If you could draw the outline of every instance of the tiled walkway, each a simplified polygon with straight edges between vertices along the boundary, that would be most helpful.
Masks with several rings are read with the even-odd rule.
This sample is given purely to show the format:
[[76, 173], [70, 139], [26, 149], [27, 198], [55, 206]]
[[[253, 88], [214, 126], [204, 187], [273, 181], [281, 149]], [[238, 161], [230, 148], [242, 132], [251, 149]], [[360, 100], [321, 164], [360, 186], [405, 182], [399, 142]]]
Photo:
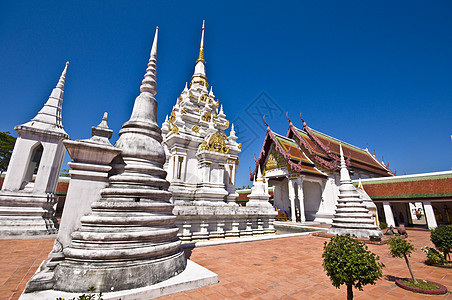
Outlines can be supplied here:
[[[322, 249], [325, 238], [309, 236], [301, 236], [263, 241], [203, 247], [193, 249], [190, 259], [218, 274], [220, 282], [219, 284], [169, 296], [163, 299], [346, 299], [345, 288], [337, 289], [332, 286], [322, 267]], [[40, 240], [0, 241], [0, 276], [1, 282], [0, 299], [16, 299], [33, 271], [52, 248], [52, 239]], [[427, 296], [406, 291], [394, 285], [394, 277], [409, 277], [408, 270], [403, 259], [392, 258], [388, 252], [388, 245], [369, 245], [369, 249], [379, 255], [385, 265], [384, 276], [375, 286], [366, 286], [363, 292], [355, 290], [355, 299], [452, 299], [448, 294], [441, 296]], [[426, 278], [441, 283], [450, 289], [452, 288], [452, 270], [424, 265], [425, 256], [419, 248], [430, 244], [428, 230], [408, 230], [409, 238], [415, 245], [417, 250], [410, 259], [416, 277], [420, 279]]]

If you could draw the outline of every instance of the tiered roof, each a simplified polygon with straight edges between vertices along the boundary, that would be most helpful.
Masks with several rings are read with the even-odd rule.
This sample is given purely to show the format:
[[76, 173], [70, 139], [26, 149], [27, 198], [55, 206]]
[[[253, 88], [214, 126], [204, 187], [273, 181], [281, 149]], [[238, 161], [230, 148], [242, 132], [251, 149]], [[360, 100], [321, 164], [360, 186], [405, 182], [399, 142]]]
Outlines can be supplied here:
[[289, 129], [286, 137], [273, 133], [267, 123], [267, 134], [259, 157], [256, 161], [256, 167], [250, 178], [252, 178], [256, 175], [258, 165], [263, 166], [271, 149], [271, 142], [275, 143], [275, 149], [282, 155], [293, 170], [297, 171], [301, 174], [308, 173], [319, 176], [325, 176], [329, 173], [339, 170], [340, 164], [340, 145], [344, 149], [344, 153], [347, 157], [347, 166], [352, 168], [366, 171], [381, 176], [394, 176], [393, 172], [389, 168], [389, 164], [386, 165], [380, 161], [366, 149], [362, 149], [322, 133], [307, 126], [306, 122], [302, 119], [303, 125], [302, 129], [295, 127], [288, 117], [289, 125]]
[[266, 160], [268, 155], [272, 149], [272, 145], [274, 145], [274, 149], [284, 158], [291, 169], [303, 174], [308, 174], [316, 176], [324, 177], [327, 175], [315, 167], [314, 163], [300, 147], [296, 141], [290, 138], [282, 136], [272, 131], [267, 124], [267, 134], [261, 151], [259, 157], [256, 161], [256, 169], [251, 175], [251, 181], [257, 173], [257, 170], [259, 165], [263, 166]]

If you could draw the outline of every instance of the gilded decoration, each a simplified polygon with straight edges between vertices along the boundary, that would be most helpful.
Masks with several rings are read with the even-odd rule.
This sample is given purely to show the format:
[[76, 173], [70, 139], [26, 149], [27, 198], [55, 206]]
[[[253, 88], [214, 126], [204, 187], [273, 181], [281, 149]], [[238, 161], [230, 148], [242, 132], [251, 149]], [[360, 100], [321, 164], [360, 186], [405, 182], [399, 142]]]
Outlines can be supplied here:
[[195, 124], [192, 128], [193, 131], [197, 133], [199, 132], [199, 127], [196, 125]]
[[207, 94], [202, 94], [199, 99], [200, 101], [205, 102], [206, 102], [209, 97]]
[[210, 122], [211, 118], [211, 113], [209, 112], [205, 112], [201, 118], [202, 120], [206, 122]]
[[175, 125], [174, 125], [171, 131], [171, 132], [175, 134], [179, 134], [179, 128]]
[[180, 104], [181, 103], [183, 99], [182, 100], [182, 95], [181, 95], [178, 100], [177, 103]]
[[182, 114], [186, 114], [187, 113], [187, 109], [188, 108], [184, 107], [182, 109]]
[[267, 160], [266, 165], [265, 164], [266, 169], [274, 169], [278, 167], [278, 166], [277, 162], [272, 153], [270, 153]]
[[198, 107], [196, 107], [195, 111], [199, 113], [199, 111], [200, 111]]
[[227, 128], [225, 129], [229, 128], [229, 121], [227, 121], [223, 124], [220, 125], [224, 127]]
[[239, 143], [238, 145], [238, 149], [241, 149], [242, 145], [242, 143]]
[[203, 141], [201, 145], [201, 150], [216, 152], [220, 153], [229, 154], [229, 147], [227, 147], [225, 141], [227, 137], [224, 133], [220, 133], [218, 132], [214, 134], [213, 134], [209, 140], [209, 142]]
[[175, 122], [176, 116], [175, 111], [173, 110], [170, 115], [168, 122], [172, 124]]
[[266, 169], [270, 170], [272, 169], [285, 167], [289, 168], [289, 167], [284, 157], [277, 151], [273, 148], [269, 155], [267, 159], [266, 165]]

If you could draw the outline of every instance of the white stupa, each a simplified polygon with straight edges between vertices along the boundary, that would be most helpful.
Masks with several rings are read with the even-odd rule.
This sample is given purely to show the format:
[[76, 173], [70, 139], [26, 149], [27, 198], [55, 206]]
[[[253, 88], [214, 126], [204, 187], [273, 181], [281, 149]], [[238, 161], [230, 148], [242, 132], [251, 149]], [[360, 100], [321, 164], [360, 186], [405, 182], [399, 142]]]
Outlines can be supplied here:
[[332, 234], [342, 235], [349, 234], [358, 238], [382, 237], [383, 234], [376, 225], [366, 205], [358, 192], [352, 183], [345, 161], [343, 154], [342, 145], [340, 149], [341, 160], [340, 183], [337, 207], [333, 219], [332, 225], [328, 232]]

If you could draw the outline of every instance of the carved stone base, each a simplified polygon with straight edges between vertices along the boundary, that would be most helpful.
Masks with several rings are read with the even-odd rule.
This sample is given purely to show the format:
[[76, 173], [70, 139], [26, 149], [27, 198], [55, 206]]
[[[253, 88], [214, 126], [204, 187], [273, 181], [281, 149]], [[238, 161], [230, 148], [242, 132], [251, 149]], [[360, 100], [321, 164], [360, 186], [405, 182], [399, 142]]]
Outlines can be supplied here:
[[151, 285], [168, 279], [182, 272], [186, 266], [186, 260], [183, 252], [181, 251], [172, 256], [166, 257], [160, 259], [117, 263], [112, 263], [108, 268], [104, 262], [100, 267], [95, 264], [66, 262], [61, 263], [56, 267], [55, 272], [57, 280], [54, 286], [55, 290], [75, 292], [86, 292], [90, 287], [94, 287], [98, 291], [112, 292], [115, 291], [132, 289]]
[[53, 234], [57, 232], [59, 225], [57, 220], [54, 215], [54, 211], [53, 207], [56, 202], [56, 197], [52, 194], [41, 194], [39, 195], [21, 192], [8, 192], [2, 191], [0, 194], [0, 236], [17, 235], [40, 235]]

